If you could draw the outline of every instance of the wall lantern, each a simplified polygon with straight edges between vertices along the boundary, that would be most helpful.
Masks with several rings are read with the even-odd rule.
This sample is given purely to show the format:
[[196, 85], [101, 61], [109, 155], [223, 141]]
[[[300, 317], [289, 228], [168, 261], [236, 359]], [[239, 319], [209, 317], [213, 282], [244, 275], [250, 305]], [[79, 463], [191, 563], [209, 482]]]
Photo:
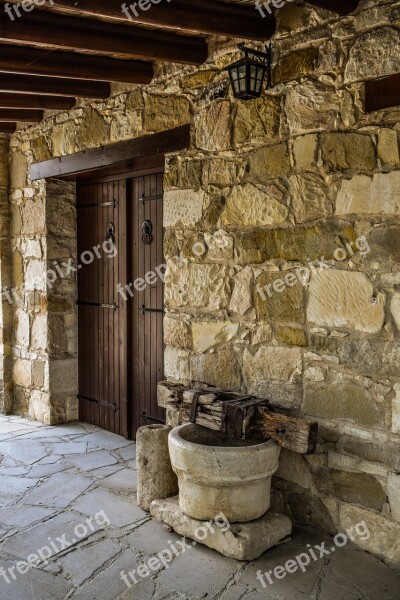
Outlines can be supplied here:
[[267, 76], [267, 88], [271, 87], [271, 44], [267, 48], [267, 52], [262, 52], [245, 47], [244, 44], [239, 44], [238, 48], [244, 53], [244, 57], [238, 61], [227, 67], [229, 74], [234, 96], [235, 98], [245, 100], [257, 98], [261, 96], [264, 81]]

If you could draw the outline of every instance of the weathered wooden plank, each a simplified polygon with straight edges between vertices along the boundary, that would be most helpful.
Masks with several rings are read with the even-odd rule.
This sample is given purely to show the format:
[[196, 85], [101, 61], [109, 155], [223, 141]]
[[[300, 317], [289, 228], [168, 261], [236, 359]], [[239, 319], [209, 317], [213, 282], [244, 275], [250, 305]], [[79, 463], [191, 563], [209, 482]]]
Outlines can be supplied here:
[[[244, 407], [241, 437], [237, 432], [237, 424], [228, 422], [228, 430], [234, 437], [268, 439], [273, 439], [283, 447], [301, 454], [309, 454], [315, 452], [318, 432], [318, 424], [314, 421], [288, 415], [273, 407], [269, 406], [268, 400], [261, 400], [261, 404], [254, 406], [249, 405], [248, 410]], [[158, 386], [158, 396], [160, 405], [167, 409], [167, 415], [178, 414], [179, 418], [173, 417], [174, 424], [190, 422], [192, 412], [192, 402], [198, 394], [195, 424], [217, 431], [225, 431], [227, 424], [225, 420], [225, 408], [228, 401], [236, 400], [243, 406], [246, 402], [240, 402], [241, 395], [233, 392], [218, 393], [216, 389], [208, 389], [202, 390], [200, 396], [198, 390], [189, 390], [181, 385], [168, 382], [161, 382]]]
[[371, 112], [400, 105], [400, 73], [389, 76], [368, 81], [365, 84], [365, 112]]

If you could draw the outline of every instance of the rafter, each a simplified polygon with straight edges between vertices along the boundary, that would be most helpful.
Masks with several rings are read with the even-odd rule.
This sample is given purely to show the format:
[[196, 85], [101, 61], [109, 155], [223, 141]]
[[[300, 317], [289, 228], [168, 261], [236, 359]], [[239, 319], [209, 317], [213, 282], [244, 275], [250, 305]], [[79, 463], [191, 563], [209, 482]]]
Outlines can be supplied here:
[[66, 16], [48, 11], [35, 10], [12, 22], [5, 13], [0, 14], [0, 41], [27, 44], [44, 45], [53, 49], [84, 51], [91, 51], [98, 54], [113, 55], [118, 55], [124, 58], [130, 58], [193, 64], [201, 64], [206, 60], [208, 51], [207, 43], [203, 39], [178, 35], [168, 32], [150, 30], [123, 24], [119, 25], [91, 19]]
[[342, 16], [348, 15], [354, 11], [358, 7], [360, 0], [305, 0], [308, 4], [334, 12]]
[[70, 110], [76, 104], [76, 99], [72, 97], [53, 96], [43, 95], [38, 95], [22, 93], [0, 92], [0, 108], [38, 109], [43, 110]]
[[43, 111], [39, 110], [31, 109], [8, 109], [0, 108], [0, 122], [40, 122], [43, 118]]
[[5, 122], [1, 123], [0, 124], [0, 133], [7, 134], [11, 134], [15, 132], [17, 125], [17, 123]]
[[[275, 18], [271, 15], [261, 20], [259, 13], [252, 7], [245, 7], [240, 5], [220, 2], [215, 0], [173, 0], [172, 4], [165, 1], [153, 6], [148, 10], [140, 10], [136, 2], [136, 11], [129, 11], [133, 23], [173, 29], [197, 33], [222, 35], [264, 41], [270, 38], [275, 31]], [[55, 0], [52, 7], [62, 9], [70, 14], [103, 17], [117, 21], [128, 21], [128, 17], [122, 10], [122, 0]], [[135, 1], [131, 0], [126, 2], [126, 6], [135, 5]]]
[[63, 96], [73, 96], [77, 97], [105, 99], [110, 96], [111, 90], [110, 83], [53, 77], [34, 76], [22, 74], [16, 74], [0, 73], [0, 91], [17, 92]]
[[153, 68], [150, 62], [130, 60], [122, 60], [106, 57], [93, 56], [68, 52], [50, 52], [35, 48], [12, 45], [0, 45], [0, 71], [8, 72], [55, 76], [83, 79], [145, 84], [151, 81], [153, 74]]

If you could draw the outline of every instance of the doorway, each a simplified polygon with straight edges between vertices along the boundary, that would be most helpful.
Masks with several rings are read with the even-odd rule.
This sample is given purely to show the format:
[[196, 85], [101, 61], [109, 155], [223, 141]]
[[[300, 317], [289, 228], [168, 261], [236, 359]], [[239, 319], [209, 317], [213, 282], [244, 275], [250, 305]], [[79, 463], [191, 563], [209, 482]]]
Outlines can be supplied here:
[[78, 306], [79, 324], [78, 345], [79, 367], [79, 419], [125, 437], [134, 439], [138, 428], [145, 424], [164, 421], [164, 411], [157, 406], [157, 384], [164, 376], [163, 363], [163, 169], [159, 166], [132, 172], [79, 180], [77, 184], [78, 262]]

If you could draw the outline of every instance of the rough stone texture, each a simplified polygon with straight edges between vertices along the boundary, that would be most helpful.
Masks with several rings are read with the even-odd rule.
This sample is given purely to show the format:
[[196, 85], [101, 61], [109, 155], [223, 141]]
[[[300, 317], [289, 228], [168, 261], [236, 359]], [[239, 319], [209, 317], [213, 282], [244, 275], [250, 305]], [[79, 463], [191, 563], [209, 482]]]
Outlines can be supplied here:
[[166, 498], [176, 495], [178, 487], [177, 479], [172, 469], [169, 456], [168, 447], [168, 435], [172, 428], [160, 425], [149, 425], [140, 428], [137, 433], [137, 470], [138, 474], [137, 491], [137, 501], [139, 506], [145, 510], [149, 510], [153, 500]]
[[179, 507], [178, 497], [162, 500], [156, 500], [152, 503], [150, 511], [155, 518], [169, 526], [178, 534], [203, 544], [227, 557], [242, 561], [253, 560], [291, 534], [292, 526], [290, 519], [286, 515], [268, 512], [262, 517], [252, 522], [231, 524], [230, 528], [226, 531], [216, 525], [212, 525], [214, 531], [202, 539], [203, 533], [204, 521], [194, 519], [186, 515]]
[[367, 390], [350, 382], [327, 385], [320, 387], [306, 387], [303, 408], [306, 414], [331, 419], [347, 420], [348, 419], [362, 426], [369, 427], [373, 427], [381, 422], [381, 415], [378, 407]]
[[332, 269], [311, 277], [309, 288], [309, 300], [307, 310], [307, 318], [310, 323], [331, 328], [345, 328], [366, 333], [379, 333], [384, 323], [384, 316], [385, 296], [380, 294], [376, 297], [371, 283], [363, 273], [341, 271]]
[[[266, 395], [271, 403], [317, 418], [321, 431], [316, 456], [306, 458], [313, 482], [308, 488], [289, 480], [290, 468], [276, 480], [278, 500], [296, 520], [336, 532], [342, 529], [339, 516], [341, 499], [319, 490], [321, 469], [370, 474], [388, 491], [388, 476], [399, 472], [400, 414], [400, 337], [398, 299], [400, 280], [399, 141], [399, 112], [397, 107], [366, 114], [362, 111], [363, 81], [398, 71], [399, 8], [394, 2], [367, 0], [345, 18], [300, 2], [286, 3], [278, 12], [273, 57], [274, 85], [257, 100], [245, 102], [233, 99], [224, 68], [238, 58], [237, 40], [209, 38], [209, 57], [204, 67], [156, 64], [154, 80], [147, 86], [113, 84], [109, 100], [80, 99], [71, 111], [48, 111], [40, 124], [20, 124], [14, 135], [0, 137], [0, 282], [3, 288], [0, 323], [2, 411], [19, 412], [50, 424], [77, 418], [74, 366], [77, 355], [76, 277], [60, 278], [50, 290], [43, 277], [54, 261], [77, 261], [74, 183], [29, 180], [28, 169], [33, 162], [190, 123], [191, 139], [188, 149], [165, 156], [165, 253], [168, 265], [165, 284], [165, 374], [192, 385], [206, 383]], [[332, 260], [338, 247], [348, 255], [334, 271], [340, 271], [338, 286], [321, 286], [317, 296], [306, 280], [277, 293], [272, 285], [314, 260]], [[390, 540], [398, 532], [394, 509], [386, 502], [381, 512]], [[229, 324], [228, 335], [213, 334], [203, 342], [203, 324]], [[361, 235], [366, 237], [370, 253], [346, 251]], [[329, 451], [347, 457], [346, 467], [328, 460]], [[273, 287], [272, 297], [255, 289], [260, 282]], [[179, 581], [179, 568], [164, 575], [165, 581]], [[307, 319], [307, 306], [317, 307], [316, 322]], [[377, 550], [391, 561], [396, 546]], [[372, 526], [377, 526], [375, 508], [368, 508]], [[192, 342], [195, 323], [197, 349]], [[302, 594], [309, 597], [313, 587]]]

